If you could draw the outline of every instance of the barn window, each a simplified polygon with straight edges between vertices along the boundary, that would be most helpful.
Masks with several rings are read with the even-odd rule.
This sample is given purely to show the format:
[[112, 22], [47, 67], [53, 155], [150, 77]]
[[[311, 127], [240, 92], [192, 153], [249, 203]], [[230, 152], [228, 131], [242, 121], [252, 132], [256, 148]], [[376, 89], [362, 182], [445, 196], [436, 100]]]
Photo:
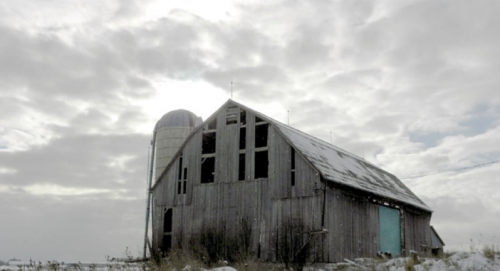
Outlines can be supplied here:
[[234, 106], [233, 106], [226, 108], [226, 123], [227, 125], [231, 124], [235, 124], [237, 123], [238, 113], [238, 107]]
[[256, 125], [255, 128], [255, 147], [257, 148], [261, 147], [265, 147], [267, 146], [268, 136], [268, 124], [264, 124], [260, 125]]
[[208, 124], [208, 130], [215, 130], [217, 127], [217, 118], [215, 118], [210, 122]]
[[295, 186], [295, 151], [293, 147], [291, 147], [291, 185], [294, 186]]
[[179, 174], [179, 179], [177, 185], [178, 185], [177, 189], [177, 193], [180, 194], [186, 194], [187, 186], [187, 168], [184, 168], [183, 171], [180, 169], [179, 170], [181, 174]]
[[207, 133], [203, 133], [202, 146], [202, 154], [206, 154], [215, 153], [216, 147], [216, 133], [214, 132], [205, 132]]
[[207, 158], [202, 158], [201, 173], [201, 183], [213, 183], [214, 181], [215, 161], [215, 157], [205, 157]]
[[179, 158], [179, 162], [178, 175], [178, 181], [177, 194], [181, 194], [182, 178], [182, 173], [183, 161], [182, 154]]
[[256, 179], [261, 178], [267, 178], [268, 176], [268, 163], [269, 165], [268, 156], [268, 151], [266, 150], [264, 151], [259, 151], [255, 152], [255, 177]]
[[239, 149], [241, 150], [244, 150], [246, 147], [246, 129], [247, 128], [243, 127], [241, 128], [240, 129], [239, 145]]
[[240, 125], [245, 125], [246, 123], [246, 111], [242, 109], [240, 111]]
[[239, 156], [239, 173], [238, 180], [245, 180], [245, 164], [246, 166], [245, 159], [245, 153], [240, 153]]

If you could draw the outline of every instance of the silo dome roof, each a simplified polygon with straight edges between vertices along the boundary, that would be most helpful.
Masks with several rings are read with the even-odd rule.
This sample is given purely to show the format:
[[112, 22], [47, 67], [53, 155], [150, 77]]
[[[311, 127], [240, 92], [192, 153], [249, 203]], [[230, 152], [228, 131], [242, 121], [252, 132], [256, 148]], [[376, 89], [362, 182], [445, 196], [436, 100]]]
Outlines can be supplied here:
[[162, 116], [162, 118], [157, 122], [155, 126], [155, 130], [166, 127], [195, 127], [202, 123], [202, 118], [197, 116], [193, 113], [187, 110], [181, 109], [177, 110], [171, 111]]

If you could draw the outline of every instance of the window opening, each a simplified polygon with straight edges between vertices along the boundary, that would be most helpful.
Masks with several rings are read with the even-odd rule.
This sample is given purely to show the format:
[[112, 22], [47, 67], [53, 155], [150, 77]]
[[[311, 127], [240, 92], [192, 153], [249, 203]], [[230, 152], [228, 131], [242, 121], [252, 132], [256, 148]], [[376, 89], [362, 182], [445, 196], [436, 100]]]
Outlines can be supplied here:
[[178, 180], [181, 180], [182, 178], [182, 165], [183, 161], [182, 154], [179, 158], [179, 162], [178, 175]]
[[263, 124], [265, 125], [261, 125], [255, 126], [255, 147], [257, 148], [261, 147], [265, 147], [267, 146], [268, 136], [268, 124]]
[[201, 183], [213, 183], [214, 181], [215, 161], [215, 157], [205, 157], [207, 158], [202, 158], [201, 175]]
[[295, 151], [293, 147], [291, 147], [291, 186], [295, 186]]
[[234, 106], [230, 106], [232, 107], [227, 107], [226, 112], [226, 123], [227, 125], [231, 124], [235, 124], [237, 123], [238, 113], [238, 107]]
[[177, 190], [177, 194], [181, 194], [182, 178], [182, 173], [183, 161], [182, 154], [179, 158], [179, 162], [178, 175]]
[[246, 111], [242, 109], [240, 111], [240, 125], [245, 125], [246, 123]]
[[209, 121], [208, 128], [210, 130], [215, 130], [217, 127], [217, 118], [214, 118], [210, 123]]
[[186, 194], [187, 186], [187, 168], [184, 168], [184, 172], [183, 175], [184, 173], [183, 184], [183, 194]]
[[247, 128], [243, 127], [241, 128], [240, 129], [239, 145], [239, 149], [241, 150], [244, 150], [246, 147], [246, 129]]
[[265, 120], [257, 116], [255, 116], [255, 123], [265, 122]]
[[269, 165], [268, 156], [268, 152], [267, 150], [265, 151], [261, 151], [255, 152], [255, 177], [256, 179], [261, 178], [267, 178], [268, 176], [268, 163]]
[[243, 181], [241, 180], [245, 180], [245, 164], [246, 166], [245, 159], [245, 155], [244, 153], [240, 153], [239, 156], [239, 173], [238, 180]]
[[208, 133], [203, 133], [202, 146], [202, 154], [204, 154], [215, 153], [216, 147], [216, 133], [214, 132], [206, 132]]

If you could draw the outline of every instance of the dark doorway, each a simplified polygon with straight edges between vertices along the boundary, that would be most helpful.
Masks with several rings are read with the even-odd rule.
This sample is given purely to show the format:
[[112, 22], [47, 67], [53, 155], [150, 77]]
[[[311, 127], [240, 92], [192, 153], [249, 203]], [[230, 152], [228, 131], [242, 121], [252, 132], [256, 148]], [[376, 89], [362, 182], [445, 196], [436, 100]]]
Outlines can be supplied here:
[[162, 249], [163, 252], [168, 252], [172, 247], [172, 224], [173, 220], [172, 209], [169, 209], [165, 211], [163, 227]]

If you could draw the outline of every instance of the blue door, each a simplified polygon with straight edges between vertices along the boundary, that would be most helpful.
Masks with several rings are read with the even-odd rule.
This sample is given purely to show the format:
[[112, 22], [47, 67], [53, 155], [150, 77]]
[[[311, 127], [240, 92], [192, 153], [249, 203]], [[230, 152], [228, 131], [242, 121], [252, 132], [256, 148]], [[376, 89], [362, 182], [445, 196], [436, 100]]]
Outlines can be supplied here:
[[401, 251], [401, 231], [400, 214], [399, 210], [383, 206], [379, 206], [379, 234], [380, 238], [379, 243], [381, 252], [390, 252], [394, 256], [400, 255]]

